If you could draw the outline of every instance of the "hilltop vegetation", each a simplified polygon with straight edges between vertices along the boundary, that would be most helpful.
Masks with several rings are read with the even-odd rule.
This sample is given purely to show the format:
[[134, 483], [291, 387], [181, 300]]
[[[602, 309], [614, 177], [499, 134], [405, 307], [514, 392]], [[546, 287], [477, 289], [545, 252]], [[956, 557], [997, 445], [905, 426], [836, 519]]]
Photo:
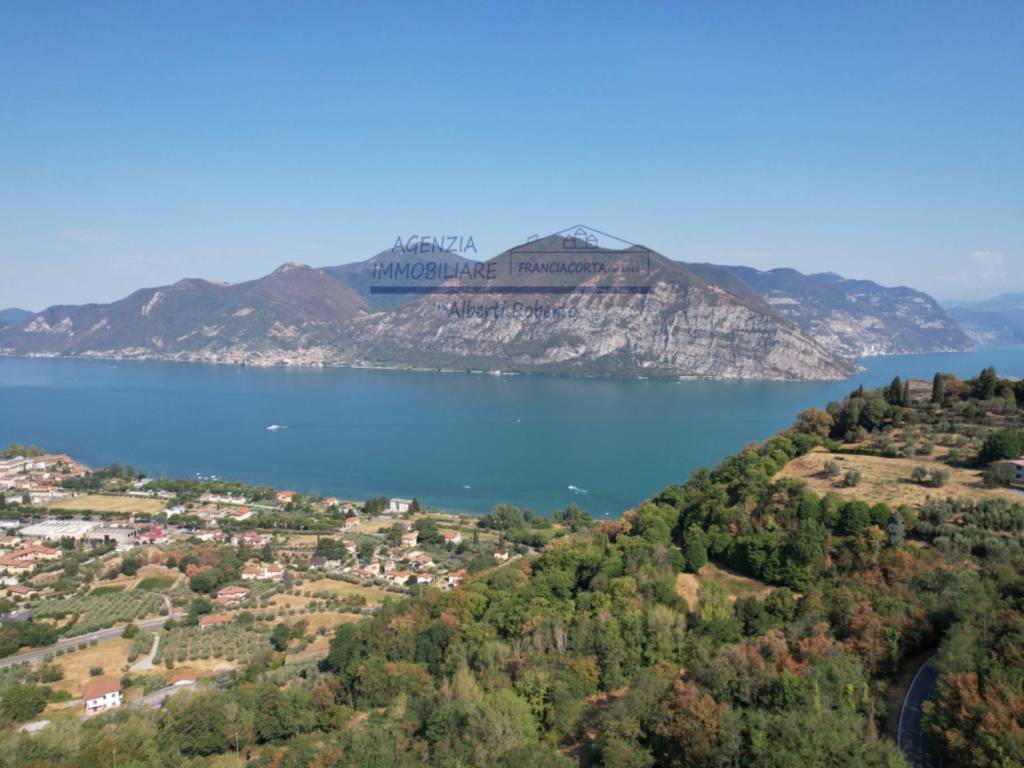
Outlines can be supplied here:
[[[526, 540], [548, 541], [540, 553], [477, 569], [454, 591], [416, 588], [408, 600], [385, 603], [372, 617], [337, 625], [325, 659], [285, 664], [286, 630], [232, 676], [226, 689], [175, 696], [161, 711], [123, 710], [96, 717], [70, 734], [66, 724], [32, 737], [7, 733], [0, 743], [0, 765], [105, 765], [115, 746], [119, 765], [207, 765], [238, 750], [257, 766], [602, 766], [608, 768], [765, 766], [905, 766], [905, 761], [884, 731], [887, 695], [910, 656], [937, 648], [941, 678], [927, 724], [952, 765], [985, 766], [1024, 765], [1024, 576], [1024, 508], [1007, 497], [947, 498], [938, 482], [927, 500], [899, 505], [856, 497], [862, 479], [837, 473], [831, 481], [845, 489], [819, 495], [781, 470], [810, 451], [894, 459], [927, 455], [938, 466], [984, 471], [983, 462], [1024, 424], [1024, 388], [986, 371], [970, 382], [939, 375], [931, 386], [900, 382], [801, 414], [793, 428], [666, 489], [613, 523], [593, 524], [579, 509], [565, 512], [560, 536], [547, 536], [549, 525], [512, 508], [499, 508], [480, 525]], [[677, 592], [678, 575], [703, 571], [712, 561], [747, 578], [745, 591], [730, 595], [724, 579], [702, 579], [694, 607]]]

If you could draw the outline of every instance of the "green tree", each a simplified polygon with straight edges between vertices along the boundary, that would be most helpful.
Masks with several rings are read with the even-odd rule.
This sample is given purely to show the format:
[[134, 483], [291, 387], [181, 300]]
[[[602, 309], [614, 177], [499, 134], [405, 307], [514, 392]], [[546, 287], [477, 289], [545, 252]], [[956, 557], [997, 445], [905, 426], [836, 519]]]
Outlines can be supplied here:
[[942, 405], [945, 401], [945, 377], [943, 374], [936, 372], [933, 378], [931, 401], [934, 404]]
[[273, 647], [280, 652], [284, 652], [287, 648], [291, 639], [291, 632], [287, 624], [282, 622], [277, 624], [271, 634], [270, 640]]
[[179, 750], [185, 756], [207, 756], [227, 751], [229, 744], [226, 719], [224, 710], [229, 698], [220, 692], [202, 692], [169, 697], [164, 703], [159, 722], [161, 739], [167, 748]]
[[0, 711], [6, 717], [17, 722], [22, 722], [30, 719], [40, 713], [46, 707], [47, 695], [46, 690], [37, 686], [15, 683], [4, 690], [2, 700], [0, 704]]
[[985, 439], [978, 455], [979, 461], [985, 465], [995, 461], [1019, 458], [1024, 452], [1024, 430], [1004, 429], [989, 434]]
[[687, 570], [696, 573], [708, 562], [708, 542], [706, 533], [697, 524], [692, 524], [686, 529], [683, 547]]
[[896, 376], [888, 386], [883, 391], [884, 400], [891, 405], [898, 405], [902, 404], [903, 396], [903, 383], [900, 377]]

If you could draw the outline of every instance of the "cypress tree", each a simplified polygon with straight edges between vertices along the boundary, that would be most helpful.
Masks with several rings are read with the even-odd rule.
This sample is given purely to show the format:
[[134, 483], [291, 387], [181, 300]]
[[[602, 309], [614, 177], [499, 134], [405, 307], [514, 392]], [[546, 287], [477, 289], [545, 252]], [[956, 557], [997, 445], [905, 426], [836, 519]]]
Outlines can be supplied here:
[[931, 402], [936, 404], [943, 405], [945, 398], [945, 378], [942, 374], [937, 372], [934, 376], [932, 389]]

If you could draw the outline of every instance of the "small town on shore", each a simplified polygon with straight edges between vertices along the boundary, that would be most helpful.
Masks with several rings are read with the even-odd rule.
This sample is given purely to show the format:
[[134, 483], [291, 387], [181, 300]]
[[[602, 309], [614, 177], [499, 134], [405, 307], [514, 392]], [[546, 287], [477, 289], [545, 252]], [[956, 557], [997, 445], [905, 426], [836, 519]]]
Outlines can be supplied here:
[[[484, 519], [423, 509], [416, 499], [378, 497], [363, 502], [216, 480], [159, 480], [118, 464], [96, 471], [69, 456], [14, 445], [0, 455], [0, 676], [33, 670], [51, 691], [45, 712], [89, 716], [124, 705], [159, 706], [176, 691], [217, 681], [218, 677], [268, 659], [273, 650], [293, 664], [323, 656], [335, 626], [374, 612], [382, 605], [422, 589], [452, 589], [470, 573], [510, 563], [566, 529], [546, 520], [536, 541], [508, 541]], [[49, 718], [21, 725], [26, 733], [48, 727]], [[494, 514], [533, 515], [509, 506]]]

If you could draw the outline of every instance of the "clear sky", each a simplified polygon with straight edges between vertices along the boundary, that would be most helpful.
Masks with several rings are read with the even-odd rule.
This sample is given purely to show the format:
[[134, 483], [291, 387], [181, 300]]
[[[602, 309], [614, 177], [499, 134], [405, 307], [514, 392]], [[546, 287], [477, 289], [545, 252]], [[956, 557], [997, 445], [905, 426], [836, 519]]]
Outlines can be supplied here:
[[581, 222], [644, 244], [676, 259], [824, 271], [923, 288], [941, 298], [980, 297], [1024, 286], [1024, 2], [710, 3], [358, 3], [0, 2], [0, 305], [38, 309], [50, 304], [116, 300], [134, 289], [194, 276], [233, 281], [259, 276], [292, 259], [321, 267], [365, 258], [412, 234], [472, 235], [483, 258], [526, 239]]

